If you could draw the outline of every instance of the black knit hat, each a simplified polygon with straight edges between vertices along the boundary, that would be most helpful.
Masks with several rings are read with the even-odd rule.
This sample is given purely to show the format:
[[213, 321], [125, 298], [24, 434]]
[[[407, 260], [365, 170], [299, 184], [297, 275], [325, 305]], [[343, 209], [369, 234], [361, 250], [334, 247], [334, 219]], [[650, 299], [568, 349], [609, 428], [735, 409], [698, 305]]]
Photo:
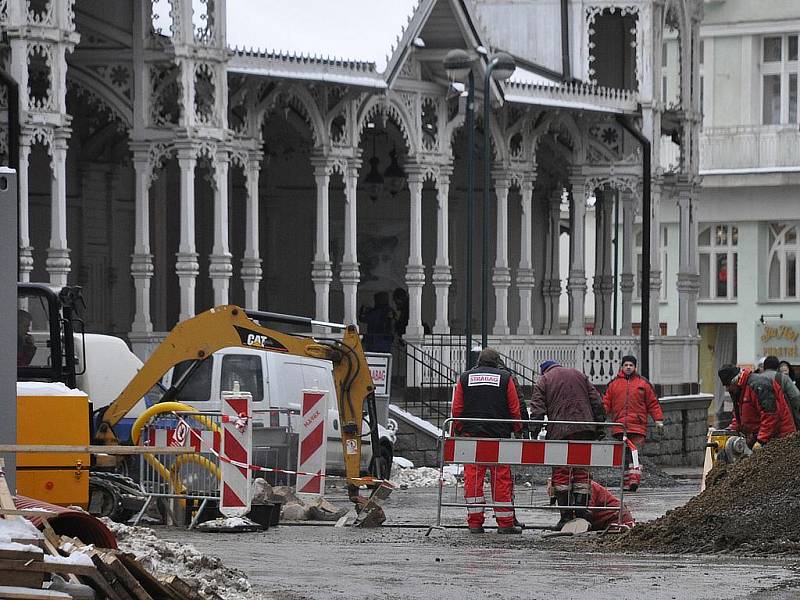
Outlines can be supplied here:
[[719, 377], [721, 382], [724, 386], [728, 386], [732, 381], [739, 373], [740, 369], [734, 365], [726, 364], [721, 367], [718, 372]]
[[628, 362], [632, 363], [636, 368], [637, 364], [637, 360], [635, 356], [631, 355], [626, 355], [622, 357], [621, 361], [621, 365], [627, 362]]

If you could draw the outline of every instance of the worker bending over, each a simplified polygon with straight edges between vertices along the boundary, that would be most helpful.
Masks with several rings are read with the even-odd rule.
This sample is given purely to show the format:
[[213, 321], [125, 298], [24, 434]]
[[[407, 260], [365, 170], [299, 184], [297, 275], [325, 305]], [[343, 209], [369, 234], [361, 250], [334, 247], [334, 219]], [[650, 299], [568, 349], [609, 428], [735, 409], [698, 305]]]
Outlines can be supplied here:
[[[508, 370], [501, 368], [500, 355], [495, 349], [487, 347], [480, 352], [477, 366], [461, 374], [455, 388], [452, 406], [452, 416], [456, 418], [495, 419], [513, 419], [517, 421], [504, 423], [455, 421], [455, 435], [470, 437], [509, 438], [513, 432], [521, 433], [519, 398], [512, 378]], [[498, 526], [498, 534], [519, 534], [523, 530], [514, 524], [513, 495], [513, 479], [509, 465], [496, 465], [464, 464], [464, 491], [466, 504], [485, 505], [484, 488], [484, 479], [487, 468], [489, 469], [495, 518]], [[467, 507], [469, 529], [471, 533], [484, 533], [484, 506]]]
[[[625, 429], [629, 441], [639, 453], [644, 446], [647, 430], [648, 415], [650, 415], [659, 429], [663, 428], [663, 412], [652, 386], [649, 381], [637, 373], [637, 358], [631, 355], [623, 356], [620, 370], [617, 376], [608, 386], [603, 398], [603, 402], [609, 421], [622, 423], [624, 427], [614, 427], [612, 433], [615, 438], [622, 439]], [[641, 467], [634, 464], [631, 447], [627, 445], [625, 455], [625, 467], [622, 488], [626, 491], [636, 491], [641, 483]]]
[[724, 365], [718, 372], [719, 379], [729, 392], [733, 402], [733, 419], [728, 429], [738, 431], [744, 435], [748, 446], [756, 451], [773, 439], [784, 437], [796, 431], [794, 420], [780, 384], [768, 375], [753, 372], [749, 369], [740, 369], [733, 365]]
[[[629, 529], [635, 525], [635, 519], [626, 504], [623, 508], [621, 516], [619, 511], [620, 501], [615, 495], [602, 485], [592, 479], [591, 484], [591, 494], [589, 507], [608, 507], [604, 510], [594, 510], [588, 511], [585, 517], [589, 523], [589, 530], [594, 531], [603, 531], [613, 525]], [[547, 490], [549, 496], [553, 498], [556, 493], [550, 479], [548, 479]]]

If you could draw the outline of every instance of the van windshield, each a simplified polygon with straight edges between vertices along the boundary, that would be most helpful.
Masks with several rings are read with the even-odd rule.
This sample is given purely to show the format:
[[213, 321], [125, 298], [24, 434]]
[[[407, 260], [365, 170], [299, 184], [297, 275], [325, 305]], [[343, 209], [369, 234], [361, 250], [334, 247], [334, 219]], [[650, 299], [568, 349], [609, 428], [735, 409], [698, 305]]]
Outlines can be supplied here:
[[241, 391], [250, 392], [253, 402], [259, 402], [263, 400], [263, 387], [262, 364], [261, 356], [229, 354], [223, 356], [222, 361], [220, 391], [230, 391], [234, 389], [234, 382], [238, 381]]
[[[211, 400], [211, 383], [213, 360], [207, 360], [202, 361], [190, 375], [176, 396], [176, 400], [180, 402], [205, 402]], [[182, 361], [175, 365], [172, 378], [172, 385], [178, 382], [194, 361]]]

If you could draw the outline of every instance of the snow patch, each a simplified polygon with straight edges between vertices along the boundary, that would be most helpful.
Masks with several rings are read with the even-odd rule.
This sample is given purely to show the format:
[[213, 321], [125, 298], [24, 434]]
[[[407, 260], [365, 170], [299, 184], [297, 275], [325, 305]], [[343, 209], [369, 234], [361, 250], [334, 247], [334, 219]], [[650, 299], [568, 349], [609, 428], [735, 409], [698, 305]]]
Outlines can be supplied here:
[[429, 422], [416, 416], [411, 413], [406, 411], [394, 404], [390, 404], [389, 407], [390, 413], [400, 418], [429, 433], [434, 437], [438, 438], [442, 437], [442, 430]]
[[16, 382], [16, 389], [17, 396], [88, 396], [85, 392], [78, 389], [73, 389], [60, 382]]
[[[438, 469], [428, 467], [410, 468], [411, 469], [397, 468], [393, 469], [391, 479], [392, 482], [402, 488], [415, 488], [434, 487], [439, 484], [440, 473]], [[453, 473], [446, 470], [442, 475], [443, 480], [445, 485], [456, 485], [457, 481], [456, 477]]]
[[43, 535], [29, 520], [22, 518], [16, 518], [4, 519], [0, 518], [0, 542], [11, 542], [15, 540], [20, 540], [43, 539]]

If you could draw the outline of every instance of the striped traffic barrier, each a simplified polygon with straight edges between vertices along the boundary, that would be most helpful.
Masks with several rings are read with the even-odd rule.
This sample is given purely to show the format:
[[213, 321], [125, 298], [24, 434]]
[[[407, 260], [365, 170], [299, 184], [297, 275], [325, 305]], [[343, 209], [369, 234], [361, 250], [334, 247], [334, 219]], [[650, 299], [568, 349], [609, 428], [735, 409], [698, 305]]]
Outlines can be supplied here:
[[305, 497], [318, 498], [324, 494], [324, 480], [326, 461], [327, 436], [326, 432], [328, 391], [315, 390], [303, 390], [300, 420], [298, 457], [297, 472], [313, 473], [313, 475], [298, 475], [296, 482], [296, 492], [301, 498]]
[[[556, 440], [538, 439], [453, 437], [450, 433], [455, 422], [498, 423], [520, 422], [540, 428], [552, 424], [587, 425], [609, 432], [612, 427], [625, 427], [619, 423], [601, 422], [587, 422], [498, 419], [451, 418], [445, 420], [439, 440], [439, 466], [440, 476], [436, 524], [433, 528], [441, 528], [442, 507], [457, 507], [471, 511], [495, 508], [506, 509], [506, 503], [476, 502], [476, 498], [465, 498], [461, 501], [444, 501], [444, 470], [446, 465], [507, 465], [513, 467], [545, 466], [584, 469], [599, 467], [611, 468], [619, 471], [620, 520], [622, 516], [624, 492], [622, 483], [623, 479], [625, 446], [628, 442], [625, 432], [622, 439], [612, 438], [597, 440]], [[609, 510], [606, 506], [567, 507], [550, 504], [538, 504], [533, 501], [533, 489], [528, 504], [514, 499], [513, 505], [514, 509], [564, 509]], [[453, 496], [458, 497], [457, 486]]]
[[227, 517], [242, 517], [250, 511], [251, 491], [249, 469], [233, 463], [249, 465], [252, 461], [252, 397], [250, 393], [238, 390], [238, 382], [235, 382], [233, 392], [222, 391], [221, 411], [223, 416], [221, 454], [229, 458], [231, 462], [221, 462], [220, 498], [219, 511]]

